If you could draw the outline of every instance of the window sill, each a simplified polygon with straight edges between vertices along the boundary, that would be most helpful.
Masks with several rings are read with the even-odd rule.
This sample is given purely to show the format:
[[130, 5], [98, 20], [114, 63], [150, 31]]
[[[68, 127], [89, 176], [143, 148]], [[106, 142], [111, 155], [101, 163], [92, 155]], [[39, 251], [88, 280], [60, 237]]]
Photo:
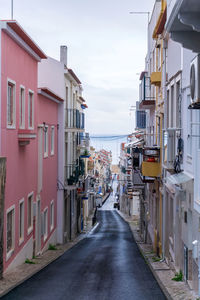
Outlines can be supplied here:
[[14, 248], [12, 248], [8, 253], [7, 251], [6, 257], [6, 261], [8, 261], [13, 254], [14, 252]]
[[19, 246], [24, 242], [24, 238], [20, 238], [19, 241]]
[[33, 230], [33, 226], [31, 227], [29, 227], [27, 233], [27, 235], [30, 235]]
[[31, 140], [35, 139], [36, 138], [36, 134], [35, 132], [31, 132], [30, 130], [23, 129], [19, 129], [18, 132], [18, 141], [20, 146], [24, 146], [29, 144]]
[[16, 126], [14, 125], [10, 126], [12, 125], [7, 125], [7, 129], [16, 129]]

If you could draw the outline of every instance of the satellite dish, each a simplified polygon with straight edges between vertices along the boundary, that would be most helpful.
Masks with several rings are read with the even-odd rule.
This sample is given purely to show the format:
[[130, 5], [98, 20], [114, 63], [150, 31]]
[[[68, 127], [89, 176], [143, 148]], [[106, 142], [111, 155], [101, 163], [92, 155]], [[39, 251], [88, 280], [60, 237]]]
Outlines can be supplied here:
[[195, 98], [194, 100], [195, 96], [195, 65], [193, 64], [191, 65], [190, 74], [190, 90], [192, 102], [195, 102]]

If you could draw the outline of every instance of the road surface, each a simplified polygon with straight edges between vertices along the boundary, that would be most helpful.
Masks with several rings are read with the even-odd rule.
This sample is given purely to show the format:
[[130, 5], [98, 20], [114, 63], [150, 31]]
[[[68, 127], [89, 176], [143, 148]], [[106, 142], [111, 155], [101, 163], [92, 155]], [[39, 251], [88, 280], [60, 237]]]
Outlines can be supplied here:
[[161, 291], [148, 266], [141, 256], [128, 225], [118, 214], [116, 210], [107, 210], [112, 207], [114, 200], [111, 196], [107, 201], [106, 205], [98, 211], [98, 218], [99, 226], [86, 238], [68, 251], [61, 257], [5, 296], [1, 299], [8, 300], [8, 299], [19, 300], [47, 300], [112, 300], [143, 300], [148, 299], [157, 300], [166, 299]]

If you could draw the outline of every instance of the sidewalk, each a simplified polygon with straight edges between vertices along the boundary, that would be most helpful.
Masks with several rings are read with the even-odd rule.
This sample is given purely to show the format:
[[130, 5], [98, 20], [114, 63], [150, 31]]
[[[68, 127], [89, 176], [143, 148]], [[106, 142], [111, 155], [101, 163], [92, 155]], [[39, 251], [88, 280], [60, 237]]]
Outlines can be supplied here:
[[[92, 225], [92, 219], [93, 215], [92, 214], [88, 217], [87, 224], [87, 225], [83, 232], [72, 241], [67, 243], [63, 245], [58, 245], [56, 246], [57, 250], [48, 250], [41, 255], [31, 260], [35, 263], [33, 264], [29, 264], [25, 263], [19, 266], [11, 271], [7, 272], [2, 280], [0, 280], [0, 298], [11, 290], [25, 281], [54, 261], [61, 256], [68, 250], [74, 246], [79, 242], [85, 238], [86, 238], [88, 234], [91, 230], [93, 226]], [[103, 198], [103, 203], [106, 201], [109, 196], [108, 192]]]
[[177, 282], [172, 280], [175, 274], [169, 267], [165, 262], [155, 261], [156, 256], [152, 248], [152, 244], [146, 244], [142, 242], [137, 230], [138, 227], [137, 222], [132, 220], [132, 218], [126, 215], [120, 211], [116, 210], [123, 219], [128, 223], [133, 234], [135, 240], [137, 244], [142, 255], [149, 266], [153, 274], [164, 293], [167, 299], [172, 300], [195, 300], [199, 299], [198, 296], [193, 293], [185, 282]]

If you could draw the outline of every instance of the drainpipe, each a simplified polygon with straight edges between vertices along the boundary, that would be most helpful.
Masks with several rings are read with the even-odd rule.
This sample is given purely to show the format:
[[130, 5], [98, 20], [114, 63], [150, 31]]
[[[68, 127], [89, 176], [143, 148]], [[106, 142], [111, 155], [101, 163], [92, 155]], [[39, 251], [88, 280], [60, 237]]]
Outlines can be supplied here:
[[[164, 94], [164, 130], [166, 130], [167, 126], [167, 108], [166, 101], [167, 97], [166, 84], [166, 75], [167, 71], [166, 67], [167, 61], [166, 63], [167, 55], [167, 41], [165, 38], [163, 42], [163, 46], [164, 64], [163, 68], [164, 72], [163, 84], [164, 90], [163, 96]], [[166, 213], [165, 215], [166, 207], [166, 188], [164, 184], [163, 192], [163, 196], [162, 211], [162, 257], [161, 261], [164, 261], [165, 259], [165, 233]], [[163, 137], [162, 144], [162, 148], [164, 144], [164, 139]], [[162, 150], [163, 151], [164, 147]], [[163, 156], [164, 158], [164, 155]]]

